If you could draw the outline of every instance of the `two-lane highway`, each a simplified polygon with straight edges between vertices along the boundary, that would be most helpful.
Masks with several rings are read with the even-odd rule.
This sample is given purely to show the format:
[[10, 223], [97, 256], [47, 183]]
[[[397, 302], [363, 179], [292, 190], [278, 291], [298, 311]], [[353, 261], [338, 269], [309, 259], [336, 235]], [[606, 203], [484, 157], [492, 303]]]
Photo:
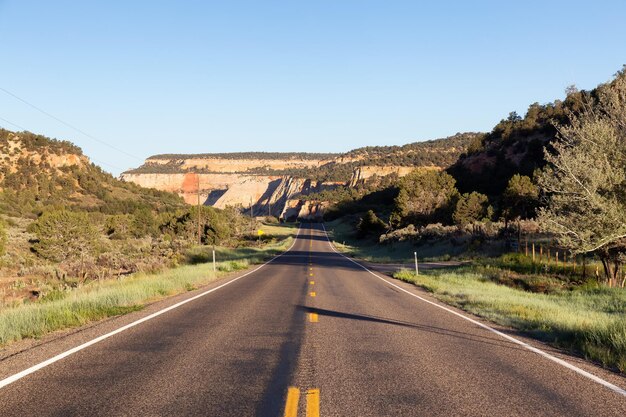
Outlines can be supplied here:
[[[626, 397], [610, 388], [610, 384], [625, 387], [624, 379], [587, 364], [575, 364], [599, 376], [607, 386], [442, 308], [417, 289], [372, 274], [350, 260], [334, 252], [321, 225], [304, 225], [292, 249], [257, 271], [183, 305], [96, 343], [0, 388], [0, 415], [44, 415], [161, 416], [188, 415], [217, 416], [333, 416], [514, 415], [617, 416], [626, 414]], [[54, 349], [54, 343], [37, 349]]]

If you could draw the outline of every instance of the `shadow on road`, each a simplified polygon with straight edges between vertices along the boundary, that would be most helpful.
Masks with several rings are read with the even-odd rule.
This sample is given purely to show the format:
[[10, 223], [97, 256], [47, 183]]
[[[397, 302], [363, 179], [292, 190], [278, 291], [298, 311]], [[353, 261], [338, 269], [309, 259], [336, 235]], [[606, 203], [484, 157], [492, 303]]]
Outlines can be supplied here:
[[334, 317], [338, 318], [386, 324], [416, 329], [421, 331], [476, 342], [507, 348], [515, 350], [526, 351], [515, 343], [496, 337], [478, 336], [474, 334], [468, 333], [432, 326], [420, 324], [369, 315], [350, 313], [323, 309], [300, 305], [296, 307], [308, 313], [316, 313], [320, 316]]

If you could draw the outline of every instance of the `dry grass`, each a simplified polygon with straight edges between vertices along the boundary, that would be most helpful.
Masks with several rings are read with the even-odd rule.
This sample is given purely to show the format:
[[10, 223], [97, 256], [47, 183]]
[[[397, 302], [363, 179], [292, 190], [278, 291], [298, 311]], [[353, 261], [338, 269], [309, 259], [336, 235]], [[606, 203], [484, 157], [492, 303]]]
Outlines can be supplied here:
[[524, 291], [495, 283], [484, 273], [467, 271], [443, 272], [433, 272], [416, 276], [413, 272], [401, 271], [395, 277], [422, 287], [433, 293], [436, 298], [497, 323], [524, 331], [535, 337], [575, 351], [592, 360], [597, 361], [608, 367], [626, 372], [626, 290], [617, 288], [597, 287], [582, 287], [572, 290], [557, 290], [547, 294]]

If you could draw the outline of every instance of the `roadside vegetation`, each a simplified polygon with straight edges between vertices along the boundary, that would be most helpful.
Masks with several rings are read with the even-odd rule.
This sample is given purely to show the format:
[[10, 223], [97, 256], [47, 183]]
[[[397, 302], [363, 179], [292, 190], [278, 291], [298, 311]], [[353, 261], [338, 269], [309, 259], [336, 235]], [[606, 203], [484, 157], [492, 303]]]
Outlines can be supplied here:
[[[589, 92], [568, 88], [566, 100], [542, 106], [533, 103], [524, 118], [515, 114], [498, 124], [491, 133], [471, 145], [456, 165], [445, 171], [417, 169], [402, 178], [388, 178], [357, 187], [349, 193], [339, 189], [329, 193], [336, 197], [324, 216], [335, 241], [347, 245], [345, 249], [365, 259], [390, 261], [409, 257], [415, 249], [422, 258], [431, 259], [453, 258], [476, 259], [501, 256], [513, 252], [528, 254], [529, 246], [548, 253], [533, 254], [533, 262], [549, 270], [552, 264], [567, 263], [588, 265], [600, 262], [600, 270], [582, 276], [612, 287], [623, 287], [626, 282], [623, 264], [626, 259], [626, 177], [623, 167], [626, 163], [626, 69], [617, 73], [614, 79]], [[464, 169], [471, 159], [473, 172]], [[493, 166], [503, 168], [507, 172], [494, 172]]]
[[[229, 272], [248, 267], [280, 252], [288, 245], [296, 231], [295, 225], [279, 225], [274, 218], [270, 224], [244, 216], [239, 209], [187, 206], [177, 194], [143, 188], [117, 179], [93, 165], [74, 144], [26, 132], [12, 132], [0, 129], [0, 344], [26, 337], [38, 337], [49, 332], [137, 309], [154, 300], [198, 287]], [[214, 274], [212, 265], [214, 249], [218, 263]], [[257, 234], [259, 229], [265, 230], [261, 237]]]
[[[626, 127], [626, 69], [617, 73], [614, 79], [588, 92], [568, 87], [566, 100], [543, 105], [532, 104], [524, 117], [512, 113], [489, 133], [470, 143], [468, 150], [447, 171], [417, 170], [402, 178], [396, 178], [379, 188], [362, 188], [338, 196], [326, 213], [327, 229], [337, 248], [347, 254], [367, 261], [404, 264], [407, 269], [395, 273], [395, 277], [421, 286], [443, 301], [500, 324], [514, 328], [622, 372], [626, 372], [626, 222]], [[414, 251], [421, 262], [449, 260], [468, 261], [454, 270], [430, 270], [417, 276], [411, 271]]]
[[295, 224], [284, 227], [275, 226], [263, 227], [267, 230], [266, 239], [259, 246], [236, 248], [215, 247], [217, 263], [214, 271], [212, 261], [212, 247], [194, 246], [184, 253], [190, 265], [185, 265], [155, 273], [140, 272], [115, 279], [90, 281], [73, 288], [54, 288], [36, 301], [29, 301], [0, 309], [0, 345], [25, 338], [37, 338], [51, 332], [81, 325], [108, 317], [139, 310], [147, 304], [171, 295], [193, 290], [235, 271], [245, 269], [254, 264], [260, 263], [283, 252], [290, 246], [297, 230]]
[[255, 255], [255, 247], [277, 238], [268, 233], [259, 241], [257, 234], [262, 222], [244, 216], [238, 208], [188, 207], [177, 194], [143, 188], [117, 179], [90, 163], [79, 148], [69, 143], [26, 132], [11, 132], [0, 128], [0, 308], [20, 305], [25, 302], [35, 302], [57, 291], [70, 291], [94, 281], [117, 279], [136, 273], [156, 273], [191, 262], [189, 252], [195, 246], [217, 247], [224, 251], [249, 249], [242, 257]]
[[440, 300], [497, 323], [520, 330], [532, 336], [580, 354], [611, 368], [626, 372], [626, 292], [619, 288], [600, 287], [593, 285], [585, 285], [570, 289], [554, 289], [548, 293], [539, 293], [512, 288], [501, 284], [506, 279], [507, 272], [499, 269], [473, 268], [465, 268], [453, 271], [430, 271], [416, 276], [414, 272], [406, 270], [396, 273], [394, 277], [414, 284], [426, 289]]

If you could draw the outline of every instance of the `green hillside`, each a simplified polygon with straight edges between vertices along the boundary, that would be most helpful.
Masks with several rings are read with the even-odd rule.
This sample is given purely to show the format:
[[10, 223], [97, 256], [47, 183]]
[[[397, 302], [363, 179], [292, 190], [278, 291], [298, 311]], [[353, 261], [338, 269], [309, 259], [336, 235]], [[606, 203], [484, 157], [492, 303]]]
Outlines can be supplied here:
[[513, 112], [494, 127], [492, 131], [471, 143], [467, 151], [453, 164], [447, 170], [456, 180], [459, 191], [464, 192], [476, 191], [489, 195], [500, 195], [513, 175], [518, 174], [532, 177], [535, 170], [545, 165], [544, 148], [556, 139], [557, 131], [555, 125], [568, 124], [570, 114], [579, 114], [584, 100], [593, 100], [597, 93], [597, 88], [590, 91], [578, 91], [572, 88], [565, 99], [545, 104], [532, 103], [523, 117]]
[[117, 179], [89, 161], [80, 148], [66, 141], [61, 141], [28, 132], [16, 132], [0, 129], [0, 210], [6, 214], [18, 217], [34, 217], [49, 208], [68, 208], [113, 214], [122, 214], [131, 213], [141, 208], [163, 211], [183, 206], [182, 200], [175, 194], [144, 188]]

